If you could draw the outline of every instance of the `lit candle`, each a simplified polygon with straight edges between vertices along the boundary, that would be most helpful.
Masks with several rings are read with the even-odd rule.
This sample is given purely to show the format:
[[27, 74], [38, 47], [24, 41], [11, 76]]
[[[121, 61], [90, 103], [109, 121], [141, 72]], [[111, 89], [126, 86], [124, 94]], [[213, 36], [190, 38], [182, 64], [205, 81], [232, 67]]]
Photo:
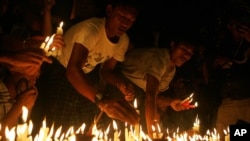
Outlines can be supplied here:
[[154, 125], [152, 125], [153, 137], [153, 139], [157, 139], [157, 135], [156, 130]]
[[24, 123], [17, 125], [16, 129], [17, 128], [16, 130], [17, 134], [17, 139], [15, 140], [20, 141], [28, 141], [28, 131], [29, 133], [28, 128], [28, 126], [26, 122], [27, 120], [28, 114], [28, 110], [27, 108], [23, 106], [22, 109], [22, 122]]
[[226, 141], [230, 141], [230, 140], [229, 127], [227, 132], [224, 128], [225, 140]]
[[41, 49], [44, 49], [45, 48], [47, 41], [48, 43], [49, 37], [49, 36], [47, 36], [40, 46]]
[[198, 116], [197, 114], [195, 121], [193, 125], [193, 131], [198, 132], [199, 132], [200, 124], [199, 126], [200, 122], [198, 118]]
[[[59, 28], [58, 26], [57, 29], [56, 34], [63, 35], [63, 31], [62, 26], [63, 26], [63, 22], [60, 22]], [[61, 56], [62, 52], [62, 51], [63, 50], [59, 49], [56, 51], [53, 52], [57, 52], [52, 55], [54, 56], [58, 56], [56, 55]]]
[[120, 141], [119, 137], [118, 128], [116, 123], [113, 119], [113, 127], [115, 131], [114, 132], [114, 141]]
[[[135, 124], [134, 129], [135, 127], [135, 135], [138, 141], [140, 140], [140, 125], [139, 124]], [[135, 98], [134, 103], [134, 108], [135, 108], [137, 113], [140, 114], [140, 112], [137, 107], [139, 107], [137, 105], [137, 101]]]
[[63, 26], [63, 22], [60, 22], [59, 26], [57, 28], [56, 34], [63, 35], [63, 31], [62, 26]]
[[127, 125], [127, 121], [125, 124], [125, 141], [129, 141], [128, 130]]
[[49, 39], [44, 49], [45, 52], [48, 56], [49, 54], [48, 55], [50, 47], [50, 46], [53, 41], [53, 39], [55, 35], [54, 33]]

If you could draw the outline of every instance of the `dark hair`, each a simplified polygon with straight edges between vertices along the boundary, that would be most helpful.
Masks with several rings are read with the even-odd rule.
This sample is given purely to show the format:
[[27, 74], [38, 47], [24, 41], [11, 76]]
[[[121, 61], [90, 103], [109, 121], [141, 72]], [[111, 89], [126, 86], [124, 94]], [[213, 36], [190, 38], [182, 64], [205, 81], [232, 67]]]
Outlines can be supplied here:
[[111, 7], [123, 6], [127, 6], [135, 8], [138, 12], [140, 11], [141, 7], [140, 0], [107, 0], [107, 4], [111, 4], [113, 6]]
[[176, 34], [172, 36], [171, 41], [173, 41], [177, 44], [181, 43], [193, 45], [195, 48], [196, 51], [197, 47], [201, 46], [203, 43], [203, 41], [201, 37], [198, 33], [194, 32], [185, 32], [183, 33], [179, 33], [178, 35]]

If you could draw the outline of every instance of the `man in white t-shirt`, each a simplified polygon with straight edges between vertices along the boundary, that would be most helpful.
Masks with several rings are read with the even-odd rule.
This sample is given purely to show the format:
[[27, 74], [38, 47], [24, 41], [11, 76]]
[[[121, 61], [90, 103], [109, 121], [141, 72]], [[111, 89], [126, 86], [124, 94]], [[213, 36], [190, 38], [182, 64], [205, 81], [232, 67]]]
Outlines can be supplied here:
[[[181, 67], [185, 63], [190, 60], [195, 51], [196, 41], [192, 39], [186, 39], [182, 37], [179, 39], [173, 40], [170, 44], [170, 49], [164, 48], [138, 48], [131, 51], [127, 53], [125, 61], [121, 63], [120, 68], [122, 73], [125, 78], [125, 83], [133, 83], [135, 88], [139, 103], [138, 106], [142, 111], [139, 112], [142, 114], [141, 121], [144, 117], [146, 121], [142, 121], [143, 126], [146, 126], [147, 130], [149, 136], [153, 137], [152, 125], [157, 125], [155, 124], [160, 123], [159, 112], [157, 109], [165, 110], [169, 105], [176, 111], [186, 110], [191, 108], [195, 108], [195, 106], [191, 104], [189, 105], [182, 105], [181, 100], [177, 99], [173, 99], [166, 97], [160, 97], [159, 94], [165, 91], [169, 88], [170, 83], [174, 77], [176, 71], [176, 67]], [[119, 84], [124, 82], [122, 80]], [[126, 79], [130, 81], [126, 82]]]
[[[55, 67], [48, 69], [47, 74], [43, 70], [44, 79], [45, 77], [46, 87], [41, 92], [46, 89], [50, 92], [43, 92], [47, 95], [48, 103], [44, 106], [48, 106], [46, 115], [46, 119], [56, 123], [57, 125], [70, 126], [77, 126], [85, 122], [88, 124], [92, 122], [97, 113], [94, 112], [97, 106], [110, 117], [133, 124], [138, 123], [139, 117], [133, 107], [131, 107], [127, 101], [123, 99], [113, 99], [104, 95], [104, 94], [95, 84], [95, 79], [98, 75], [89, 76], [98, 69], [99, 65], [101, 65], [101, 77], [108, 83], [116, 85], [118, 77], [113, 71], [117, 63], [123, 61], [124, 57], [129, 45], [129, 39], [126, 31], [132, 26], [136, 19], [138, 13], [136, 0], [115, 0], [106, 6], [106, 18], [100, 18], [94, 17], [75, 24], [66, 31], [64, 36], [66, 47], [62, 49], [61, 55], [56, 58], [58, 64], [54, 64]], [[133, 93], [129, 88], [123, 91], [125, 96], [129, 97], [133, 97]], [[63, 71], [55, 72], [60, 69]], [[51, 78], [58, 77], [55, 79]]]

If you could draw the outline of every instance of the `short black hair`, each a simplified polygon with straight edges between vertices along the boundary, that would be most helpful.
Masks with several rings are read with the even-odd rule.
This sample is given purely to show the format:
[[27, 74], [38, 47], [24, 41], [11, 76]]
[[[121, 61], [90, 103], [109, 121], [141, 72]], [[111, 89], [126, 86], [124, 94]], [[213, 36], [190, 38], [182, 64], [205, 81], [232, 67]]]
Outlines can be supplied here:
[[111, 7], [123, 6], [127, 6], [135, 8], [137, 10], [138, 14], [141, 8], [141, 4], [139, 3], [142, 1], [138, 0], [107, 0], [107, 3], [105, 4], [110, 4], [113, 6]]

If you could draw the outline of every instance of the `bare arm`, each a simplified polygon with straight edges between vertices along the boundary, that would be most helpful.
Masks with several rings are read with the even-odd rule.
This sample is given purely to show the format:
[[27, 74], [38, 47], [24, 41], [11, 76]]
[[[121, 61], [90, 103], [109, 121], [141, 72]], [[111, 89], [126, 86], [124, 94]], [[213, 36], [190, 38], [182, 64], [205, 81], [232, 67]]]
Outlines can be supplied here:
[[[1, 123], [2, 129], [6, 129], [4, 128], [6, 127], [11, 128], [17, 123], [18, 119], [22, 113], [22, 107], [25, 106], [29, 111], [30, 112], [35, 102], [37, 95], [37, 90], [34, 88], [32, 88], [28, 90], [20, 94], [21, 95], [16, 98], [16, 101], [12, 107], [3, 119], [1, 119]], [[3, 135], [4, 130], [1, 130], [1, 132], [0, 134]]]
[[[88, 52], [87, 48], [82, 45], [78, 43], [75, 43], [67, 68], [67, 74], [66, 74], [68, 79], [75, 89], [82, 95], [87, 98], [91, 101], [94, 102], [95, 96], [99, 91], [95, 89], [91, 83], [91, 81], [87, 79], [86, 75], [82, 69], [82, 66], [85, 62], [87, 58], [89, 52]], [[119, 120], [128, 122], [129, 124], [133, 124], [138, 123], [139, 118], [136, 112], [125, 100], [121, 99], [103, 98], [98, 104], [98, 105], [109, 117], [119, 119]]]
[[75, 43], [73, 49], [72, 54], [68, 63], [66, 75], [68, 79], [75, 89], [81, 94], [85, 97], [89, 99], [90, 101], [94, 102], [95, 95], [99, 92], [93, 87], [92, 82], [87, 79], [86, 75], [82, 69], [82, 67], [86, 60], [89, 52], [86, 47], [78, 43]]
[[44, 0], [44, 6], [43, 21], [43, 30], [42, 32], [43, 36], [50, 36], [52, 33], [53, 28], [52, 27], [52, 23], [51, 10], [52, 8], [55, 4], [55, 0]]
[[133, 100], [135, 96], [135, 92], [132, 84], [129, 83], [124, 81], [125, 80], [115, 72], [114, 73], [115, 66], [116, 68], [117, 61], [113, 58], [112, 57], [109, 61], [105, 62], [101, 70], [101, 74], [103, 78], [104, 78], [106, 82], [116, 87], [124, 94], [125, 98], [127, 101], [131, 101]]
[[145, 114], [148, 133], [152, 138], [153, 131], [152, 130], [152, 125], [156, 124], [155, 123], [155, 120], [159, 120], [158, 117], [157, 111], [156, 100], [158, 93], [159, 85], [159, 81], [153, 76], [149, 74], [147, 74], [147, 82], [146, 86], [145, 103]]

